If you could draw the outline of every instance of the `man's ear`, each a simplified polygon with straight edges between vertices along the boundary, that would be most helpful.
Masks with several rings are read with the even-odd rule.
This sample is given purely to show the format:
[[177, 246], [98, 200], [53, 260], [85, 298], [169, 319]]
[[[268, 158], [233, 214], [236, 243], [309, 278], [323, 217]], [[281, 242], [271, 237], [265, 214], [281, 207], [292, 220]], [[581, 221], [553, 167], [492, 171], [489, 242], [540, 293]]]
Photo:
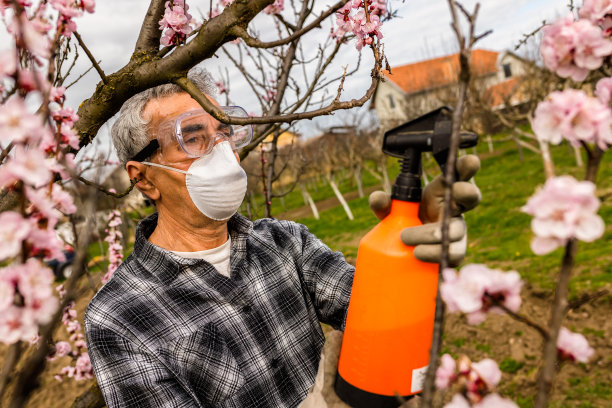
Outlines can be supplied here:
[[142, 163], [135, 161], [128, 161], [126, 164], [126, 170], [130, 179], [135, 186], [144, 194], [150, 199], [154, 201], [158, 200], [160, 197], [159, 191], [147, 176], [148, 166]]

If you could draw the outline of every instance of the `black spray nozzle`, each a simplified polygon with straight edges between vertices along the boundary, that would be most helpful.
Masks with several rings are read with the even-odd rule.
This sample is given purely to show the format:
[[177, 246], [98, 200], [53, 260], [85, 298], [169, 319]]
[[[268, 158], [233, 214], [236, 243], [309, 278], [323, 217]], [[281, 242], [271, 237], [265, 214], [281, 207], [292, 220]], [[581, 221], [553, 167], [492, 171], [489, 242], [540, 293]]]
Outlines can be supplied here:
[[[419, 202], [421, 197], [421, 152], [431, 152], [444, 173], [446, 172], [446, 165], [449, 153], [452, 122], [452, 109], [448, 107], [441, 107], [386, 132], [384, 136], [382, 149], [385, 154], [401, 159], [401, 171], [393, 187], [392, 198], [401, 200]], [[477, 134], [469, 132], [460, 132], [459, 148], [466, 148], [476, 146], [478, 139]]]

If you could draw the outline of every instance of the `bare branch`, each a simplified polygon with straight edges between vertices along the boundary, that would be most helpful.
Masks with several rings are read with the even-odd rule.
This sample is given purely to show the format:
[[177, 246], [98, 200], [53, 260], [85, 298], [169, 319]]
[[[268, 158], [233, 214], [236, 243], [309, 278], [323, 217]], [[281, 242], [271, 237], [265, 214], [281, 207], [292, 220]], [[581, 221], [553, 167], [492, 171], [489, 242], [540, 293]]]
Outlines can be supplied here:
[[[460, 68], [457, 100], [452, 117], [452, 124], [451, 137], [448, 158], [446, 165], [444, 200], [441, 231], [442, 243], [441, 260], [439, 270], [439, 275], [436, 299], [434, 324], [432, 340], [432, 345], [430, 349], [429, 362], [424, 385], [421, 406], [426, 407], [432, 406], [435, 389], [435, 373], [438, 366], [439, 358], [442, 342], [442, 335], [444, 320], [445, 306], [440, 295], [440, 285], [443, 281], [441, 272], [449, 266], [449, 230], [452, 201], [452, 186], [455, 180], [455, 166], [459, 143], [459, 136], [464, 109], [471, 76], [469, 61], [471, 56], [472, 47], [477, 40], [474, 35], [477, 14], [479, 9], [479, 3], [475, 5], [474, 13], [470, 14], [454, 0], [448, 0], [449, 7], [452, 18], [451, 26], [455, 32], [459, 46], [459, 64]], [[461, 30], [457, 13], [456, 6], [459, 6], [469, 23], [469, 37], [467, 42]]]
[[80, 35], [77, 31], [74, 31], [73, 33], [79, 43], [79, 44], [86, 54], [90, 60], [93, 66], [96, 70], [100, 76], [103, 83], [107, 85], [108, 81], [105, 74], [95, 59], [90, 51], [86, 46], [83, 41]]
[[348, 101], [338, 102], [333, 102], [329, 105], [325, 107], [311, 111], [284, 115], [277, 115], [262, 117], [240, 118], [228, 116], [203, 95], [186, 77], [180, 77], [173, 80], [176, 84], [180, 86], [196, 100], [200, 103], [204, 110], [223, 123], [247, 125], [245, 124], [265, 124], [279, 122], [288, 123], [302, 119], [310, 119], [319, 116], [331, 114], [333, 111], [341, 109], [348, 109], [361, 106], [372, 96], [380, 79], [381, 59], [381, 55], [377, 47], [371, 46], [375, 57], [375, 66], [372, 71], [372, 82], [366, 92], [361, 98]]
[[567, 298], [570, 278], [577, 249], [577, 242], [575, 238], [571, 238], [566, 245], [560, 272], [557, 283], [549, 325], [549, 337], [544, 345], [543, 365], [538, 376], [537, 389], [534, 406], [537, 408], [543, 408], [547, 406], [548, 399], [556, 369], [557, 357], [557, 341], [562, 322], [567, 306]]
[[90, 186], [94, 187], [98, 190], [110, 196], [117, 198], [121, 198], [127, 196], [133, 189], [136, 184], [134, 180], [130, 180], [130, 187], [122, 193], [115, 193], [110, 191], [103, 186], [87, 179], [81, 176], [78, 176], [77, 179], [83, 183]]
[[316, 27], [320, 27], [320, 23], [344, 5], [349, 0], [342, 0], [332, 6], [311, 23], [295, 32], [286, 38], [269, 42], [263, 42], [250, 36], [245, 29], [239, 26], [234, 26], [231, 33], [242, 39], [249, 46], [256, 48], [271, 48], [290, 43]]
[[514, 319], [523, 323], [533, 328], [540, 333], [545, 340], [549, 338], [549, 332], [543, 327], [539, 324], [528, 318], [528, 317], [512, 311], [500, 302], [495, 300], [487, 294], [485, 294], [485, 297], [492, 301], [495, 306], [500, 308], [507, 314]]
[[68, 85], [64, 87], [67, 89], [74, 85], [87, 74], [90, 70], [94, 68], [94, 66], [92, 65], [84, 72], [72, 82]]

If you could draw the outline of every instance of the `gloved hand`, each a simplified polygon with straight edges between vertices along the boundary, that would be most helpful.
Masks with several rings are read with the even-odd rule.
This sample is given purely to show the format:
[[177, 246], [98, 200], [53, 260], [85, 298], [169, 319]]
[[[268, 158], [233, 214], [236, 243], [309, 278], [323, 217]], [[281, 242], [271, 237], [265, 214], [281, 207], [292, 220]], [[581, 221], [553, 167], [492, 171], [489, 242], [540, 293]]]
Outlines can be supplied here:
[[[419, 211], [419, 217], [424, 225], [404, 229], [401, 234], [401, 239], [406, 245], [415, 246], [414, 256], [421, 261], [439, 263], [441, 259], [441, 222], [443, 210], [444, 192], [444, 176], [440, 175], [430, 182], [423, 190]], [[462, 213], [472, 209], [479, 204], [481, 197], [480, 191], [475, 185], [468, 182], [477, 172], [480, 168], [480, 161], [476, 155], [467, 155], [458, 158], [456, 166], [458, 173], [458, 180], [453, 185], [452, 216], [449, 231], [450, 240], [449, 255], [449, 266], [458, 266], [465, 256], [467, 242], [466, 227]], [[389, 214], [391, 207], [391, 196], [381, 191], [376, 191], [370, 195], [369, 202], [371, 208], [377, 217], [381, 220]]]
[[[348, 404], [344, 403], [335, 393], [334, 386], [343, 335], [341, 331], [334, 330], [328, 334], [322, 353], [317, 374], [314, 385], [310, 389], [306, 399], [302, 401], [298, 408], [351, 408]], [[407, 402], [407, 407], [418, 407], [419, 397], [414, 397]]]

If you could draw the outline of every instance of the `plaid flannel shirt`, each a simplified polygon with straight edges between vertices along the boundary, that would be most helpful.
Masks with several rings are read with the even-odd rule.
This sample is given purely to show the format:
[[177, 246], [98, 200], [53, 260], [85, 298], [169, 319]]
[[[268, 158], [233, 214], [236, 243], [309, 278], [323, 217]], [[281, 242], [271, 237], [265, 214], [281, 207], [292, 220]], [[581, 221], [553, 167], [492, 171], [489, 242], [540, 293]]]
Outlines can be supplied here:
[[182, 258], [150, 243], [147, 239], [157, 225], [157, 214], [140, 222], [137, 230], [134, 251], [90, 302], [85, 315], [85, 328], [89, 353], [97, 380], [109, 407], [294, 407], [304, 399], [315, 378], [324, 338], [319, 321], [342, 329], [348, 306], [354, 270], [339, 252], [333, 252], [302, 225], [287, 221], [264, 219], [252, 222], [237, 213], [229, 220], [228, 227], [232, 240], [230, 261], [231, 279], [221, 275], [207, 261]]

